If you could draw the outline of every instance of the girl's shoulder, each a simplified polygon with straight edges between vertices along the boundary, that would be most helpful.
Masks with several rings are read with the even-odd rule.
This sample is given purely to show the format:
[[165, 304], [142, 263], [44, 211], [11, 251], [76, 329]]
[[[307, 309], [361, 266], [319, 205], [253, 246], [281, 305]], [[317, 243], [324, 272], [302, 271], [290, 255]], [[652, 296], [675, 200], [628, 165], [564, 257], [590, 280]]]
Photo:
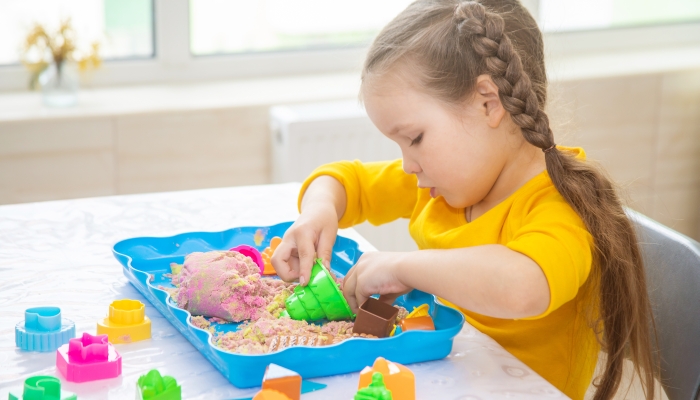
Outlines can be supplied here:
[[573, 208], [566, 200], [557, 189], [547, 172], [543, 171], [542, 173], [533, 178], [513, 200], [510, 210], [511, 217], [515, 217], [522, 224], [526, 224], [534, 222], [545, 222], [570, 223], [582, 227], [584, 224], [580, 217]]

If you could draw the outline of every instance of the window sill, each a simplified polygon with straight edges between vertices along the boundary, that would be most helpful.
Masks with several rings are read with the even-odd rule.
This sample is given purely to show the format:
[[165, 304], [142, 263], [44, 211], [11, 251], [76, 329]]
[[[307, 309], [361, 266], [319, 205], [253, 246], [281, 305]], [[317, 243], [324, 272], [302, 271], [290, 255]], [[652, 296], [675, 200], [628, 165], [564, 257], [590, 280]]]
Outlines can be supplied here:
[[337, 74], [322, 74], [276, 78], [202, 82], [195, 84], [168, 84], [91, 89], [81, 88], [78, 95], [78, 104], [72, 107], [60, 108], [47, 107], [41, 103], [41, 92], [16, 92], [0, 94], [0, 122], [21, 121], [41, 119], [100, 117], [167, 112], [182, 112], [209, 109], [217, 109], [331, 100], [357, 97], [359, 89], [359, 78], [357, 73], [341, 73]]
[[[0, 122], [64, 118], [83, 118], [168, 112], [182, 112], [206, 109], [217, 109], [356, 98], [358, 94], [360, 81], [357, 72], [333, 73], [271, 78], [202, 82], [194, 84], [170, 84], [90, 89], [82, 88], [79, 94], [78, 106], [66, 108], [51, 108], [42, 105], [40, 92], [13, 92], [0, 94]], [[547, 61], [549, 78], [551, 82], [609, 78], [619, 76], [666, 73], [685, 70], [700, 69], [700, 46], [691, 46], [620, 53], [593, 53], [550, 57]]]

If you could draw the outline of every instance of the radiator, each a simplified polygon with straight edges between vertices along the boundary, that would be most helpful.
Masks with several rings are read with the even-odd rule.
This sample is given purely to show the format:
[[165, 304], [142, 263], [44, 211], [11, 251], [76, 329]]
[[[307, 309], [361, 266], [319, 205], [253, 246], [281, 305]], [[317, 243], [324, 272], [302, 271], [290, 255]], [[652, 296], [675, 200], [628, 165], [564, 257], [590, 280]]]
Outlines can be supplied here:
[[[301, 182], [318, 166], [334, 161], [358, 159], [365, 162], [396, 159], [402, 157], [397, 145], [382, 135], [374, 126], [362, 107], [355, 101], [339, 101], [313, 104], [273, 106], [270, 111], [270, 119], [272, 150], [272, 177], [274, 183]], [[366, 222], [354, 228], [380, 251], [409, 251], [417, 248], [408, 232], [408, 220], [403, 219], [377, 227]]]

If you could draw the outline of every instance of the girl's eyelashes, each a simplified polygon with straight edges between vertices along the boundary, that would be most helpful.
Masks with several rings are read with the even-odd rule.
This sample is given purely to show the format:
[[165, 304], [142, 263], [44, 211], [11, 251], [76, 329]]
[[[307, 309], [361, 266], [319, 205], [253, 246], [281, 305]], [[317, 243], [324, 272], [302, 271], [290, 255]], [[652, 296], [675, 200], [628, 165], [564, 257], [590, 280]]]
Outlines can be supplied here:
[[411, 141], [410, 146], [412, 146], [421, 142], [423, 135], [423, 133], [420, 133], [416, 138]]

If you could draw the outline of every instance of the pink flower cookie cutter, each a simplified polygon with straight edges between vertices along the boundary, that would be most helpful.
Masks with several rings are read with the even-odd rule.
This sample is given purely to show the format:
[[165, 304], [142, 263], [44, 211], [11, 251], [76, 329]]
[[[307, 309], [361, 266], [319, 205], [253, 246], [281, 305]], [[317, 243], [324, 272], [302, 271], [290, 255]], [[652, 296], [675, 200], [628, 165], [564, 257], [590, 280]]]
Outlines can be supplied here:
[[259, 250], [258, 251], [255, 247], [243, 244], [244, 245], [239, 245], [230, 249], [229, 251], [236, 251], [243, 255], [251, 258], [256, 264], [260, 270], [260, 274], [262, 275], [264, 271], [264, 264], [262, 256]]
[[84, 382], [96, 380], [113, 378], [121, 375], [122, 369], [122, 361], [121, 357], [109, 342], [107, 334], [94, 336], [88, 333], [83, 333], [81, 338], [71, 339], [68, 344], [61, 346], [57, 351], [56, 365], [58, 369], [69, 382]]

